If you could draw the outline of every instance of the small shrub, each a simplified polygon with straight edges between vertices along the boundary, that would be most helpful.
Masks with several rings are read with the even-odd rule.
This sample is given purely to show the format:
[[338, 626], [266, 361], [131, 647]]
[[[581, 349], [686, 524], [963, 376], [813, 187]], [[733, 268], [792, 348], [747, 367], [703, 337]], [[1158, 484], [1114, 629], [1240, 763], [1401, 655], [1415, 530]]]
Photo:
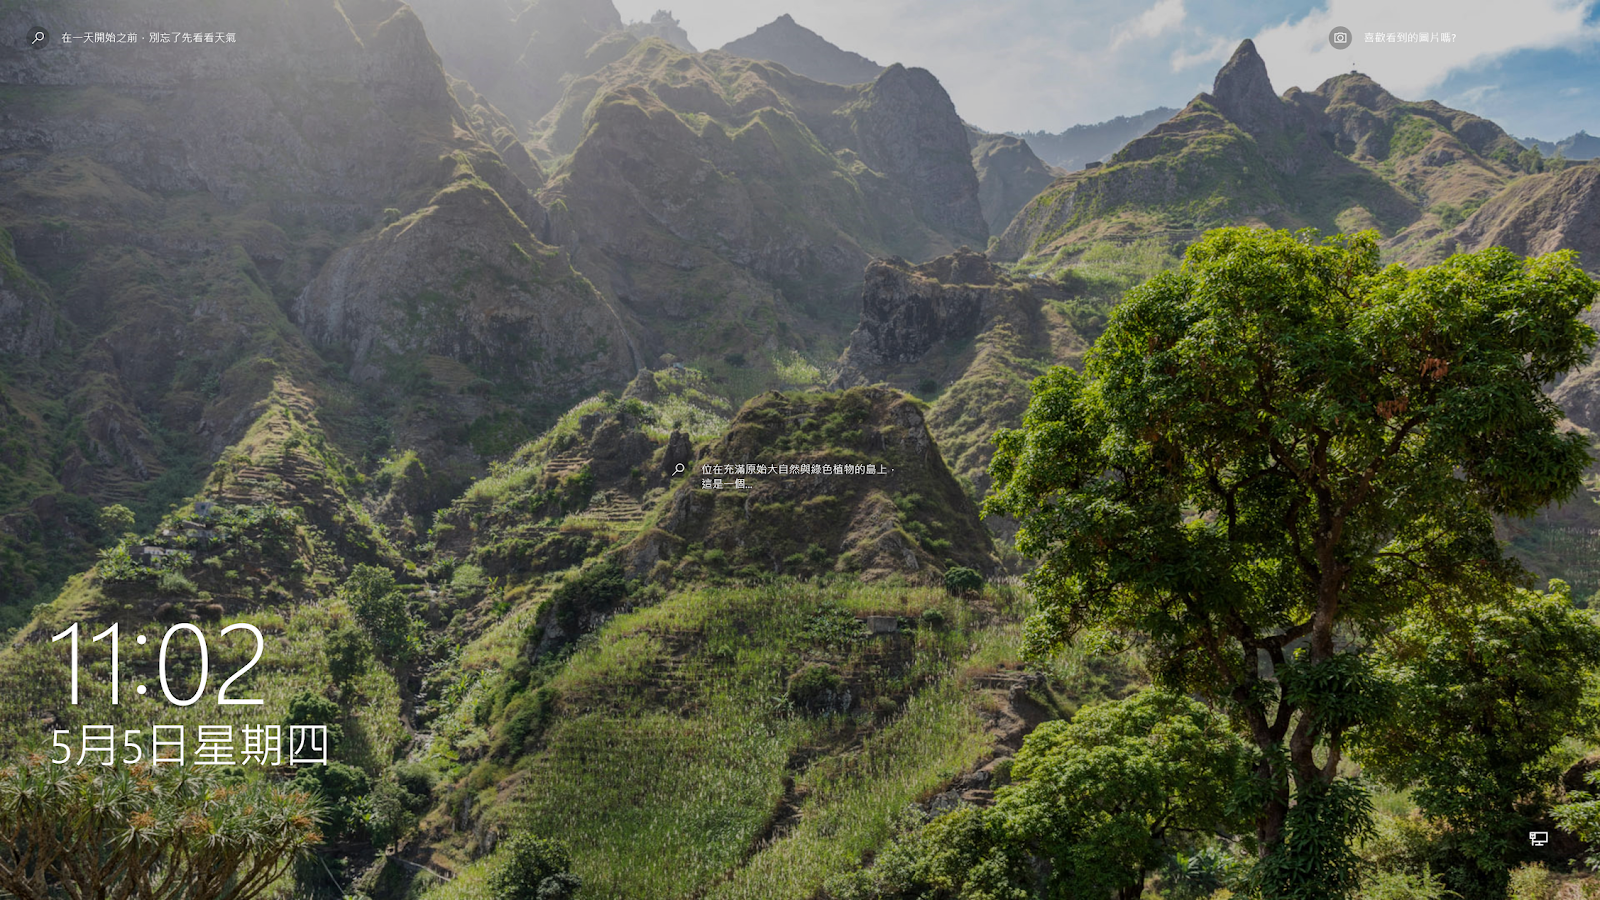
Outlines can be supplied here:
[[160, 591], [166, 594], [193, 597], [199, 590], [193, 582], [180, 572], [172, 571], [166, 571], [159, 576], [158, 583]]
[[362, 801], [370, 791], [370, 782], [366, 773], [355, 767], [342, 763], [335, 762], [300, 769], [293, 780], [294, 786], [311, 793], [321, 799], [325, 837], [333, 840], [358, 837], [364, 825], [361, 809]]
[[928, 627], [936, 629], [941, 628], [945, 625], [946, 619], [943, 613], [939, 610], [935, 608], [930, 608], [923, 611], [920, 616], [921, 622]]
[[512, 836], [503, 854], [505, 861], [488, 879], [492, 900], [571, 900], [582, 882], [570, 873], [571, 859], [567, 849], [557, 842], [527, 834]]
[[371, 654], [371, 645], [369, 639], [360, 629], [347, 625], [329, 633], [325, 639], [325, 650], [333, 683], [342, 689], [365, 673]]
[[811, 641], [839, 649], [864, 639], [866, 635], [863, 623], [850, 611], [834, 604], [828, 603], [821, 606], [811, 614], [806, 623], [804, 633]]
[[1361, 900], [1445, 900], [1458, 896], [1453, 892], [1448, 890], [1442, 877], [1424, 869], [1419, 875], [1397, 870], [1375, 870], [1364, 879], [1359, 896]]
[[598, 614], [605, 614], [632, 594], [636, 586], [628, 580], [620, 566], [614, 560], [606, 560], [589, 567], [563, 581], [552, 593], [545, 606], [549, 613], [541, 613], [541, 621], [558, 625], [570, 641], [580, 631], [586, 618]]
[[852, 699], [842, 680], [829, 665], [808, 665], [788, 678], [786, 697], [796, 709], [811, 715], [818, 715], [848, 711]]
[[[285, 722], [285, 726], [326, 725], [330, 753], [342, 741], [343, 733], [340, 723], [344, 715], [337, 704], [320, 694], [307, 690], [299, 693], [292, 698], [288, 705], [288, 714]], [[285, 727], [286, 734], [290, 728]]]
[[414, 625], [405, 607], [405, 597], [397, 586], [392, 573], [380, 567], [363, 564], [356, 566], [341, 592], [354, 610], [358, 622], [372, 637], [374, 643], [383, 654], [398, 664], [408, 659], [417, 642]]
[[972, 595], [981, 591], [984, 585], [984, 579], [978, 571], [967, 567], [959, 566], [953, 566], [946, 571], [944, 578], [946, 588], [950, 593], [960, 595]]
[[415, 812], [419, 813], [425, 810], [427, 802], [432, 800], [438, 777], [436, 772], [421, 762], [411, 762], [394, 766], [395, 781], [415, 800], [408, 802]]
[[518, 695], [506, 708], [506, 718], [503, 730], [507, 749], [513, 757], [519, 755], [530, 741], [537, 742], [554, 716], [558, 695], [553, 688], [543, 687], [535, 691]]
[[1525, 864], [1511, 872], [1508, 894], [1509, 900], [1555, 900], [1561, 885], [1555, 875], [1538, 864]]
[[380, 781], [368, 797], [369, 811], [367, 819], [372, 842], [375, 847], [387, 848], [405, 836], [417, 823], [417, 815], [412, 809], [414, 799], [391, 774]]
[[916, 390], [919, 394], [928, 395], [935, 393], [938, 389], [939, 385], [937, 381], [931, 378], [923, 378], [918, 382]]
[[135, 514], [127, 506], [120, 504], [113, 504], [100, 510], [98, 516], [98, 525], [107, 536], [120, 537], [132, 531], [135, 523]]

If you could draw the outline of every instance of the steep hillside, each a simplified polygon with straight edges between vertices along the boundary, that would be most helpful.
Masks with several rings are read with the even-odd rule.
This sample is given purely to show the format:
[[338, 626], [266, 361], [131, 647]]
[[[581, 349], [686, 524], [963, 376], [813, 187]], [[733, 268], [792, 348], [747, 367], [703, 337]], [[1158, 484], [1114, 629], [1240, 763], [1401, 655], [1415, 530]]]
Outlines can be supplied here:
[[833, 356], [854, 319], [848, 299], [869, 257], [889, 253], [924, 259], [963, 244], [982, 246], [987, 236], [963, 126], [939, 83], [925, 71], [893, 66], [872, 84], [844, 87], [813, 82], [775, 66], [714, 52], [693, 56], [651, 39], [596, 75], [572, 81], [559, 106], [541, 123], [543, 147], [564, 157], [539, 197], [555, 214], [555, 233], [596, 285], [623, 305], [647, 327], [646, 358], [665, 352], [703, 367], [751, 368], [757, 385], [796, 351], [824, 361]]
[[1561, 171], [1534, 175], [1520, 180], [1487, 201], [1466, 221], [1448, 235], [1448, 241], [1463, 252], [1493, 246], [1504, 246], [1520, 254], [1535, 255], [1562, 249], [1576, 250], [1585, 269], [1600, 272], [1600, 164], [1568, 166]]
[[969, 128], [973, 162], [979, 181], [979, 198], [984, 217], [992, 235], [1001, 233], [1021, 209], [1065, 173], [1041, 161], [1026, 141], [1012, 136], [989, 134]]
[[1212, 92], [1199, 95], [1183, 111], [1117, 152], [1106, 165], [1074, 174], [1041, 195], [1010, 224], [996, 248], [1002, 258], [1050, 262], [1072, 248], [1100, 240], [1161, 233], [1183, 243], [1206, 227], [1229, 223], [1318, 228], [1327, 231], [1378, 228], [1396, 249], [1421, 243], [1458, 222], [1461, 208], [1483, 202], [1519, 174], [1512, 164], [1519, 145], [1491, 122], [1431, 102], [1400, 102], [1362, 74], [1335, 76], [1311, 93], [1292, 88], [1279, 98], [1272, 90], [1264, 63], [1247, 40], [1218, 74]]
[[876, 79], [885, 67], [858, 54], [841, 49], [818, 34], [800, 25], [787, 13], [750, 34], [725, 45], [721, 51], [750, 59], [773, 61], [795, 73], [817, 81], [843, 85], [866, 83]]
[[876, 260], [868, 267], [863, 287], [861, 321], [841, 359], [835, 387], [882, 382], [934, 397], [927, 423], [953, 469], [978, 497], [988, 485], [987, 467], [993, 450], [988, 438], [999, 428], [1014, 427], [1031, 397], [1029, 383], [1053, 364], [1077, 361], [1088, 345], [1073, 327], [1074, 293], [1050, 281], [1011, 278], [980, 254], [960, 252], [916, 267], [900, 259]]
[[857, 388], [837, 394], [766, 394], [746, 404], [723, 437], [701, 450], [687, 474], [661, 503], [662, 512], [653, 529], [628, 547], [626, 569], [636, 575], [698, 574], [709, 565], [751, 577], [766, 573], [851, 572], [870, 578], [897, 573], [927, 582], [953, 564], [993, 573], [999, 566], [974, 504], [950, 472], [928, 428], [923, 406], [912, 398], [885, 388]]
[[[62, 46], [0, 61], [0, 249], [3, 408], [14, 472], [0, 501], [0, 608], [42, 599], [110, 539], [94, 521], [94, 507], [119, 502], [132, 506], [144, 528], [199, 487], [213, 463], [254, 426], [274, 390], [311, 396], [335, 455], [369, 470], [396, 445], [421, 451], [434, 476], [463, 482], [482, 468], [482, 458], [459, 438], [481, 419], [538, 420], [602, 384], [623, 384], [635, 371], [626, 321], [544, 241], [548, 218], [522, 179], [502, 160], [478, 127], [504, 129], [495, 109], [474, 100], [471, 114], [457, 102], [418, 19], [399, 2], [311, 3], [292, 8], [230, 3], [125, 3], [114, 14], [132, 24], [160, 15], [225, 16], [252, 36], [247, 44], [197, 46], [173, 55], [127, 45], [98, 54]], [[105, 12], [87, 3], [22, 4], [0, 11], [2, 27], [64, 27]]]
[[1011, 135], [1027, 141], [1037, 154], [1050, 165], [1069, 171], [1075, 171], [1092, 162], [1103, 161], [1127, 144], [1173, 116], [1179, 110], [1163, 107], [1159, 107], [1134, 116], [1120, 116], [1100, 123], [1075, 125], [1059, 133], [1037, 131]]

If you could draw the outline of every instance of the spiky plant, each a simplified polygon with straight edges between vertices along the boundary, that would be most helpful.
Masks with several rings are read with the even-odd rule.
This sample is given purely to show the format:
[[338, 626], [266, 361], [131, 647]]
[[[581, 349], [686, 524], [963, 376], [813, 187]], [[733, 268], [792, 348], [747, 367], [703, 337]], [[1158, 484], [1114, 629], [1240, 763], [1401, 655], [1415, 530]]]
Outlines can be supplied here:
[[55, 765], [36, 754], [19, 763], [0, 766], [0, 893], [24, 900], [247, 900], [261, 896], [305, 848], [320, 841], [317, 805], [310, 795], [261, 779], [230, 782], [207, 770], [194, 767], [98, 766]]

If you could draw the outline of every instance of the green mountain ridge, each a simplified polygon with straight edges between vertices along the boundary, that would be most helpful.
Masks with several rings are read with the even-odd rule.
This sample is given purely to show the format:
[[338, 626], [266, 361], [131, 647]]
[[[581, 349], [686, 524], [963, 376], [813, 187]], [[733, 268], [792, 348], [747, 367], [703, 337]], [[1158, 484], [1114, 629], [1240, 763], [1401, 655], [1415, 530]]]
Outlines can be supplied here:
[[846, 88], [810, 81], [776, 67], [715, 52], [691, 56], [653, 39], [640, 44], [615, 64], [571, 83], [560, 105], [543, 121], [543, 146], [563, 155], [539, 199], [557, 213], [554, 228], [560, 242], [573, 247], [577, 266], [642, 322], [644, 359], [664, 353], [709, 363], [735, 352], [757, 369], [769, 369], [791, 352], [826, 361], [849, 328], [849, 298], [867, 261], [876, 254], [936, 255], [962, 244], [983, 244], [987, 234], [962, 125], [943, 90], [929, 73], [893, 66], [874, 83]]
[[[198, 487], [212, 463], [249, 432], [273, 392], [283, 387], [314, 397], [340, 454], [366, 465], [400, 435], [456, 479], [481, 471], [482, 460], [451, 437], [480, 418], [530, 409], [512, 387], [531, 378], [564, 385], [539, 402], [554, 413], [602, 381], [631, 378], [627, 330], [562, 255], [541, 241], [548, 218], [524, 184], [472, 130], [473, 120], [454, 98], [419, 21], [400, 3], [369, 2], [290, 11], [239, 7], [239, 26], [253, 28], [254, 42], [217, 67], [198, 50], [176, 62], [104, 54], [73, 65], [54, 51], [36, 56], [26, 74], [8, 73], [0, 135], [9, 164], [0, 185], [6, 317], [5, 402], [31, 449], [0, 515], [8, 517], [0, 606], [26, 603], [87, 562], [99, 530], [77, 498], [133, 504], [147, 524]], [[551, 295], [559, 307], [587, 309], [590, 338], [550, 349], [544, 365], [528, 365], [526, 346], [507, 356], [504, 326], [550, 312]], [[6, 24], [84, 13], [82, 8], [20, 5], [0, 14]], [[464, 300], [478, 313], [477, 328], [444, 307]], [[125, 15], [148, 15], [148, 5], [129, 3]], [[432, 396], [423, 415], [414, 397]]]
[[[371, 790], [328, 800], [348, 812], [285, 889], [307, 898], [485, 898], [512, 834], [566, 839], [587, 897], [817, 897], [928, 813], [991, 802], [1026, 734], [1092, 700], [1124, 696], [1146, 677], [1132, 658], [1072, 646], [1051, 663], [1022, 658], [1031, 597], [1015, 586], [1010, 521], [979, 518], [996, 431], [1018, 425], [1038, 374], [1081, 361], [1124, 292], [1171, 267], [1202, 228], [1227, 223], [1381, 231], [1389, 257], [1411, 263], [1496, 244], [1527, 254], [1571, 248], [1593, 269], [1600, 244], [1600, 166], [1545, 167], [1490, 122], [1429, 102], [1402, 102], [1359, 74], [1276, 96], [1249, 41], [1195, 101], [1094, 168], [1061, 175], [1020, 139], [972, 130], [931, 72], [894, 64], [855, 84], [816, 81], [784, 65], [627, 34], [609, 0], [464, 3], [328, 0], [291, 8], [224, 0], [256, 41], [226, 62], [195, 55], [180, 70], [103, 55], [80, 67], [40, 54], [36, 70], [0, 60], [0, 635], [0, 747], [14, 753], [88, 722], [282, 724], [293, 700], [335, 720], [344, 736], [335, 753]], [[65, 703], [65, 655], [48, 637], [75, 622], [152, 632], [193, 620], [213, 639], [213, 673], [244, 666], [249, 649], [212, 633], [240, 621], [261, 627], [271, 648], [245, 686], [264, 707], [175, 709], [150, 695], [112, 705], [97, 647], [82, 705]], [[1500, 533], [1537, 575], [1567, 577], [1581, 598], [1600, 589], [1592, 548], [1600, 477], [1583, 494]], [[1572, 422], [1595, 432], [1600, 368], [1592, 362], [1548, 389]], [[0, 27], [57, 26], [88, 2], [0, 9]], [[170, 14], [171, 3], [123, 0], [128, 16]], [[133, 677], [158, 677], [149, 654], [126, 662]], [[217, 4], [180, 0], [197, 17]]]
[[1317, 228], [1325, 232], [1374, 227], [1390, 240], [1391, 250], [1422, 240], [1418, 224], [1445, 219], [1444, 210], [1482, 203], [1517, 176], [1513, 155], [1519, 145], [1491, 122], [1435, 104], [1400, 102], [1363, 75], [1337, 75], [1310, 93], [1292, 88], [1280, 98], [1272, 92], [1264, 63], [1248, 40], [1218, 74], [1212, 93], [1200, 95], [1176, 116], [1120, 149], [1107, 165], [1071, 175], [1041, 195], [1009, 225], [996, 247], [1001, 258], [1049, 261], [1069, 248], [1103, 238], [1120, 240], [1160, 233], [1184, 242], [1205, 227], [1228, 223]]

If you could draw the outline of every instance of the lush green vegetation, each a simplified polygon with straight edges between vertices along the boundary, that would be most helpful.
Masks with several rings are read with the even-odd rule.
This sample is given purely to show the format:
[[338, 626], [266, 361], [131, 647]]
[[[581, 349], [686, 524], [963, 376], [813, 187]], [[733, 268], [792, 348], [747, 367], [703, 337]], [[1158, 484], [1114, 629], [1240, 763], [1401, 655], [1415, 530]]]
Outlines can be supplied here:
[[[1360, 884], [1355, 842], [1370, 827], [1371, 799], [1362, 781], [1347, 775], [1341, 756], [1354, 738], [1382, 731], [1396, 684], [1361, 650], [1428, 611], [1463, 616], [1476, 603], [1508, 604], [1525, 575], [1493, 539], [1493, 515], [1527, 515], [1577, 487], [1589, 460], [1586, 437], [1558, 430], [1559, 413], [1539, 386], [1583, 360], [1596, 338], [1577, 316], [1600, 288], [1564, 253], [1526, 261], [1499, 250], [1461, 256], [1433, 268], [1380, 267], [1373, 235], [1315, 241], [1304, 235], [1239, 229], [1213, 232], [1189, 251], [1181, 270], [1130, 291], [1090, 356], [1083, 375], [1060, 367], [1038, 383], [1023, 429], [998, 436], [996, 491], [986, 509], [1016, 517], [1019, 551], [1041, 560], [1030, 580], [1043, 607], [1030, 632], [1037, 654], [1082, 631], [1148, 646], [1158, 684], [1207, 697], [1228, 711], [1258, 753], [1250, 799], [1254, 822], [1252, 887], [1268, 898], [1352, 896]], [[1411, 768], [1377, 759], [1399, 785], [1420, 780], [1423, 809], [1490, 846], [1463, 849], [1477, 872], [1442, 872], [1457, 893], [1503, 890], [1513, 852], [1504, 821], [1557, 736], [1578, 725], [1575, 704], [1556, 702], [1532, 725], [1481, 714], [1547, 688], [1517, 670], [1493, 674], [1443, 660], [1413, 677], [1434, 684], [1454, 677], [1489, 696], [1453, 706], [1418, 696], [1400, 731], [1436, 729], [1410, 742], [1424, 757]], [[1533, 618], [1486, 624], [1484, 639], [1545, 644], [1588, 679], [1593, 623], [1572, 614], [1564, 591], [1536, 603]], [[1428, 758], [1446, 736], [1477, 748], [1488, 771], [1472, 775], [1457, 754]], [[1521, 749], [1509, 742], [1525, 727], [1538, 737]]]

